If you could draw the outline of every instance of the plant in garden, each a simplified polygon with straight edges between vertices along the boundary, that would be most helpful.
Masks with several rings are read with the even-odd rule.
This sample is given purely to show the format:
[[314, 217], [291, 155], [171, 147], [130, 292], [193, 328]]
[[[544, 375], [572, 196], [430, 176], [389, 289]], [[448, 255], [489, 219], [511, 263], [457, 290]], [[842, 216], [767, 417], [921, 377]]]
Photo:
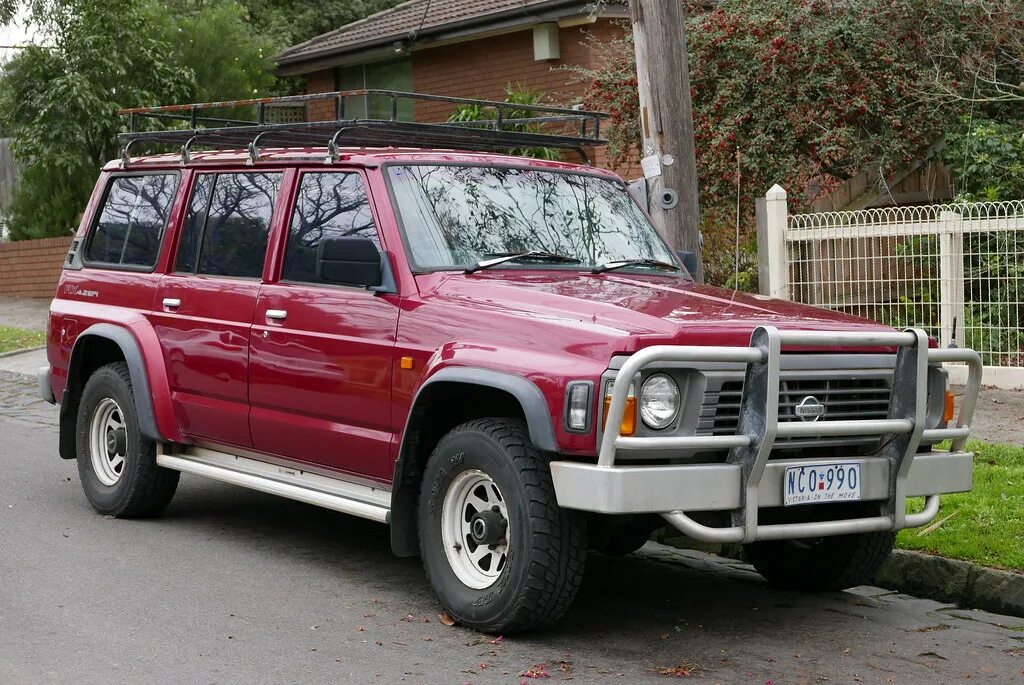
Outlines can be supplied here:
[[962, 128], [946, 133], [946, 145], [942, 152], [942, 158], [946, 166], [952, 171], [958, 198], [964, 201], [992, 201], [1024, 199], [1024, 130], [1021, 120], [963, 119]]
[[[505, 109], [502, 117], [506, 119], [529, 119], [539, 115], [527, 106], [532, 105], [540, 105], [544, 99], [543, 93], [530, 90], [519, 84], [508, 84], [505, 89], [506, 95], [504, 102], [515, 105], [524, 105], [523, 109]], [[496, 113], [493, 107], [476, 104], [459, 105], [448, 118], [448, 122], [463, 122], [490, 121], [495, 119]], [[538, 147], [536, 148], [516, 148], [508, 150], [509, 154], [547, 160], [561, 160], [560, 152], [555, 148]], [[504, 130], [531, 133], [539, 133], [543, 131], [543, 124], [518, 123], [503, 125]]]

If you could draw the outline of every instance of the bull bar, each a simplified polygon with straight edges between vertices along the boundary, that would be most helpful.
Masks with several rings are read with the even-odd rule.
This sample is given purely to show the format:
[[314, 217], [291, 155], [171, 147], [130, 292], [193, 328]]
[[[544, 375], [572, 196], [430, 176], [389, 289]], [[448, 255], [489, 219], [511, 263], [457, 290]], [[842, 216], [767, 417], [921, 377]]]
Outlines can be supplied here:
[[[961, 348], [929, 349], [927, 333], [920, 329], [885, 332], [782, 331], [768, 325], [754, 330], [749, 347], [722, 347], [662, 345], [645, 348], [632, 355], [617, 373], [611, 399], [596, 464], [561, 460], [550, 463], [559, 506], [609, 514], [658, 513], [682, 533], [699, 540], [720, 543], [815, 537], [877, 531], [893, 531], [925, 525], [938, 515], [940, 494], [971, 490], [973, 454], [964, 450], [981, 382], [982, 362], [976, 351]], [[622, 436], [620, 430], [631, 382], [641, 370], [659, 362], [727, 362], [747, 364], [736, 435], [641, 437]], [[779, 422], [780, 365], [783, 346], [820, 347], [897, 347], [887, 419]], [[879, 435], [880, 447], [874, 455], [820, 460], [862, 464], [862, 500], [879, 500], [882, 514], [864, 518], [759, 525], [759, 507], [781, 506], [783, 475], [787, 466], [799, 465], [801, 460], [769, 459], [778, 438]], [[925, 429], [929, 363], [962, 362], [968, 366], [968, 378], [956, 418], [945, 428]], [[656, 466], [615, 466], [617, 450], [729, 449], [725, 462]], [[724, 527], [703, 525], [688, 514], [701, 511], [730, 511], [731, 525]], [[917, 454], [921, 441], [934, 442], [952, 439], [951, 450]], [[925, 507], [920, 513], [906, 513], [907, 496], [926, 496]]]

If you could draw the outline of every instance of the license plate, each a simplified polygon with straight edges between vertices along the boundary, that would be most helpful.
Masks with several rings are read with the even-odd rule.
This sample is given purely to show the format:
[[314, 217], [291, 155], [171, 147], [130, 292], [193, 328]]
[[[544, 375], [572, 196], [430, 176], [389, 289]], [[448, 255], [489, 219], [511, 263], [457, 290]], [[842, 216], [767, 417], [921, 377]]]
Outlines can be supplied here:
[[787, 467], [783, 486], [785, 506], [825, 502], [846, 501], [856, 501], [861, 499], [860, 463], [826, 463]]

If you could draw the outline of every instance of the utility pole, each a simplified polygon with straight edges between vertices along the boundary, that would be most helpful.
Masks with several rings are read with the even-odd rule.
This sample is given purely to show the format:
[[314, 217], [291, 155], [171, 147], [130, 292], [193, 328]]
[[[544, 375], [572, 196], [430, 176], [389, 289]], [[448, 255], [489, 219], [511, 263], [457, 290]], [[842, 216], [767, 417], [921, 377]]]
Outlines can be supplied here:
[[697, 282], [703, 282], [703, 272], [700, 244], [700, 219], [694, 141], [694, 134], [685, 28], [686, 10], [685, 0], [629, 0], [637, 66], [642, 136], [642, 165], [648, 185], [650, 211], [656, 227], [673, 249], [695, 253], [697, 257]]

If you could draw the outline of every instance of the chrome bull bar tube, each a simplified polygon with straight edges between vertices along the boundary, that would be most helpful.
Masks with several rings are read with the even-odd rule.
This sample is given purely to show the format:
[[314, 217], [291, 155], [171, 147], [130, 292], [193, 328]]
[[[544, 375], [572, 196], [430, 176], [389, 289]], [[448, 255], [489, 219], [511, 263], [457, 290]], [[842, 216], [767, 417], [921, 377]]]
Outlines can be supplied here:
[[[928, 494], [923, 512], [906, 514], [907, 478], [921, 442], [952, 439], [953, 452], [961, 452], [967, 440], [981, 382], [982, 361], [976, 352], [966, 349], [929, 349], [927, 334], [919, 328], [897, 332], [864, 332], [784, 331], [765, 325], [754, 330], [749, 348], [725, 348], [663, 345], [645, 348], [632, 355], [619, 370], [614, 384], [597, 463], [598, 469], [615, 469], [616, 450], [671, 449], [730, 449], [725, 463], [740, 470], [740, 507], [732, 510], [730, 527], [712, 527], [696, 522], [681, 509], [658, 512], [670, 523], [684, 533], [701, 540], [715, 542], [744, 542], [904, 529], [924, 525], [938, 515], [939, 495]], [[766, 465], [779, 437], [886, 435], [875, 457], [889, 461], [889, 498], [881, 501], [882, 515], [864, 518], [802, 523], [761, 525], [758, 521], [759, 492]], [[658, 362], [738, 362], [747, 364], [736, 436], [625, 437], [619, 432], [631, 382], [642, 370]], [[888, 417], [884, 419], [780, 423], [778, 417], [781, 351], [784, 345], [807, 347], [897, 347]], [[950, 427], [925, 430], [928, 388], [927, 373], [930, 362], [962, 362], [968, 365], [968, 380], [957, 416]]]

